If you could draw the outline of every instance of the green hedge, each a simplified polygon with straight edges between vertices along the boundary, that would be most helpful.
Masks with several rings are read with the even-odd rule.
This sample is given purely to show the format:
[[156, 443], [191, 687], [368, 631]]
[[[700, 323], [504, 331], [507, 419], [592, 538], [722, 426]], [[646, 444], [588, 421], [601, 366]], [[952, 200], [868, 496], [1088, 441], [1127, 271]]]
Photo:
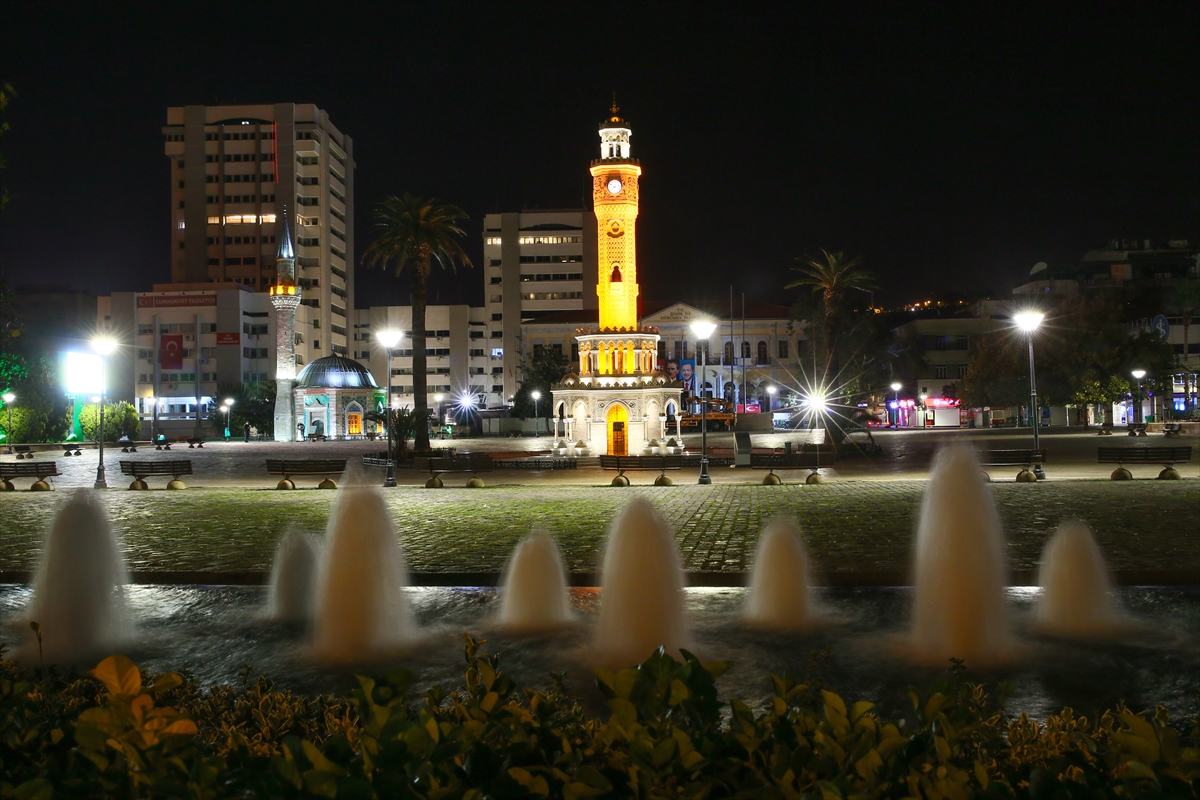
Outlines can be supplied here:
[[563, 692], [519, 689], [469, 636], [464, 684], [451, 691], [436, 689], [410, 697], [407, 675], [400, 671], [375, 680], [363, 677], [349, 697], [308, 697], [276, 689], [265, 679], [207, 690], [170, 673], [145, 681], [135, 665], [119, 655], [100, 662], [89, 680], [21, 672], [12, 661], [0, 661], [0, 796], [27, 800], [60, 797], [113, 797], [582, 798], [1089, 797], [1196, 797], [1200, 783], [1197, 724], [1181, 736], [1162, 709], [1147, 717], [1120, 707], [1090, 721], [1066, 711], [1043, 722], [1003, 716], [983, 687], [968, 683], [959, 664], [924, 697], [913, 692], [909, 725], [882, 718], [867, 701], [848, 704], [831, 691], [787, 677], [772, 677], [774, 697], [761, 714], [740, 702], [719, 702], [714, 682], [727, 665], [703, 665], [689, 654], [682, 664], [659, 652], [636, 669], [594, 672], [610, 713], [594, 718]]

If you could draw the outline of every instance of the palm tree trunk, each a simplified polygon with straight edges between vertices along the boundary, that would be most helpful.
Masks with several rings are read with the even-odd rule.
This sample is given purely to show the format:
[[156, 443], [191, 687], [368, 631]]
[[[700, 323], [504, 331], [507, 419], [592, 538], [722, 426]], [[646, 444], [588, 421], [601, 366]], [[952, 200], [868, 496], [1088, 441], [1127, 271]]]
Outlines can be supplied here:
[[828, 380], [833, 371], [832, 362], [834, 330], [834, 311], [833, 307], [834, 297], [831, 293], [826, 292], [824, 298], [825, 362], [824, 366], [825, 374], [822, 378], [822, 383]]
[[410, 291], [412, 311], [413, 382], [415, 427], [414, 434], [414, 452], [418, 454], [428, 453], [431, 449], [429, 440], [428, 427], [426, 332], [427, 278], [429, 267], [429, 255], [423, 251], [412, 270]]
[[1183, 321], [1183, 368], [1184, 408], [1185, 416], [1189, 411], [1194, 410], [1194, 405], [1191, 401], [1189, 387], [1190, 385], [1188, 361], [1189, 357], [1189, 331], [1191, 318], [1195, 310], [1194, 308], [1185, 309]]

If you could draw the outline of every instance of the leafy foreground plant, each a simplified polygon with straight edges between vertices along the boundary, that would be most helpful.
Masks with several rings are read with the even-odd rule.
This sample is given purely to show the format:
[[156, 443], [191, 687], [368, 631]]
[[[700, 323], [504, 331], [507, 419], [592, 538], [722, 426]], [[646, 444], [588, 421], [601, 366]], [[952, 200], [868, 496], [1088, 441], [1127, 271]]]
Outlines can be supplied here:
[[1196, 797], [1200, 786], [1200, 731], [1194, 721], [1182, 738], [1161, 708], [1149, 719], [1121, 707], [1091, 722], [1067, 710], [1042, 724], [1023, 716], [1008, 720], [980, 686], [965, 682], [960, 663], [924, 697], [913, 693], [911, 722], [885, 720], [864, 700], [848, 707], [836, 693], [786, 677], [772, 677], [775, 692], [768, 709], [757, 714], [740, 701], [719, 702], [715, 683], [727, 664], [703, 665], [689, 653], [681, 664], [659, 651], [636, 669], [594, 672], [611, 714], [605, 719], [593, 718], [564, 693], [517, 689], [499, 667], [499, 656], [480, 654], [482, 642], [466, 637], [466, 681], [453, 692], [437, 688], [411, 699], [403, 671], [377, 679], [363, 678], [348, 698], [310, 698], [275, 689], [268, 681], [206, 690], [171, 673], [147, 683], [128, 658], [108, 657], [86, 679], [68, 680], [52, 675], [23, 676], [12, 661], [0, 660], [0, 796], [26, 800], [71, 797], [619, 798], [1052, 797]]

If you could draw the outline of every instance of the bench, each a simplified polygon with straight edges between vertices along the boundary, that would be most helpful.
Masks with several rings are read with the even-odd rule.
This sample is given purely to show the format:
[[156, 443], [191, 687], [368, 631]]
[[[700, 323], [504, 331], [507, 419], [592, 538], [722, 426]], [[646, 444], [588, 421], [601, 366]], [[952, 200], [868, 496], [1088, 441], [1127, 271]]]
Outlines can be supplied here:
[[1100, 424], [1100, 429], [1097, 435], [1100, 436], [1108, 436], [1112, 435], [1114, 425], [1112, 421], [1107, 421]]
[[324, 434], [307, 434], [306, 438], [308, 442], [323, 441], [321, 442], [327, 441], [327, 436]]
[[[306, 460], [266, 459], [266, 467], [269, 474], [283, 476], [277, 487], [279, 489], [296, 489], [295, 482], [290, 478], [295, 475], [340, 475], [346, 470], [346, 459]], [[331, 478], [327, 478], [318, 485], [322, 489], [337, 489], [336, 483]]]
[[189, 449], [198, 448], [202, 449], [205, 441], [205, 439], [201, 437], [194, 437], [186, 440], [188, 444]]
[[1128, 432], [1128, 436], [1138, 436], [1145, 437], [1147, 434], [1147, 423], [1131, 423], [1127, 426]]
[[165, 450], [169, 451], [171, 448], [171, 443], [164, 435], [160, 434], [155, 441], [155, 450]]
[[618, 474], [612, 481], [612, 486], [630, 486], [630, 481], [623, 473], [628, 470], [660, 470], [660, 475], [653, 483], [657, 486], [671, 486], [673, 481], [665, 475], [665, 470], [678, 470], [683, 468], [684, 461], [682, 456], [665, 455], [655, 456], [622, 456], [600, 455], [599, 459], [601, 468], [607, 470], [617, 470]]
[[135, 478], [128, 488], [132, 490], [144, 490], [149, 489], [144, 478], [155, 475], [172, 475], [172, 480], [167, 483], [167, 489], [177, 490], [186, 488], [179, 476], [193, 474], [190, 460], [163, 460], [149, 461], [143, 460], [137, 461], [121, 460], [120, 465], [122, 474]]
[[1152, 447], [1098, 447], [1098, 463], [1115, 463], [1119, 466], [1111, 475], [1111, 480], [1132, 480], [1132, 473], [1123, 465], [1148, 463], [1163, 465], [1163, 469], [1157, 477], [1163, 480], [1176, 480], [1181, 477], [1174, 468], [1174, 464], [1190, 462], [1192, 447]]
[[438, 475], [449, 473], [469, 473], [473, 475], [466, 483], [466, 488], [483, 488], [484, 484], [477, 474], [481, 472], [491, 472], [494, 468], [492, 456], [485, 454], [464, 454], [447, 457], [418, 456], [413, 458], [413, 468], [418, 471], [428, 471], [431, 477], [425, 484], [426, 488], [443, 488], [443, 483]]
[[780, 485], [782, 481], [773, 470], [806, 469], [812, 470], [805, 483], [816, 485], [823, 482], [823, 478], [819, 475], [818, 468], [833, 466], [836, 462], [836, 452], [800, 450], [795, 452], [773, 453], [759, 453], [750, 455], [750, 466], [754, 469], [768, 469], [769, 471], [762, 481], [763, 485]]
[[20, 463], [10, 463], [0, 464], [0, 491], [14, 491], [15, 489], [10, 479], [30, 477], [35, 479], [30, 491], [46, 491], [52, 489], [46, 478], [60, 475], [56, 466], [56, 462]]
[[1019, 482], [1032, 482], [1038, 479], [1034, 471], [1034, 466], [1046, 463], [1046, 452], [1044, 448], [1039, 450], [1029, 449], [985, 450], [979, 452], [980, 464], [985, 467], [1008, 466], [1017, 466], [1022, 468], [1015, 478]]
[[1182, 431], [1182, 424], [1178, 422], [1168, 422], [1163, 424], [1163, 433], [1165, 437], [1177, 437], [1181, 435]]
[[73, 446], [69, 443], [63, 443], [64, 453], [64, 457], [77, 456], [81, 456], [81, 451], [77, 445]]
[[33, 452], [29, 445], [14, 445], [9, 449], [15, 454], [17, 459], [33, 459]]
[[128, 436], [123, 436], [118, 440], [118, 444], [122, 445], [121, 452], [124, 453], [137, 452], [136, 443], [131, 440]]

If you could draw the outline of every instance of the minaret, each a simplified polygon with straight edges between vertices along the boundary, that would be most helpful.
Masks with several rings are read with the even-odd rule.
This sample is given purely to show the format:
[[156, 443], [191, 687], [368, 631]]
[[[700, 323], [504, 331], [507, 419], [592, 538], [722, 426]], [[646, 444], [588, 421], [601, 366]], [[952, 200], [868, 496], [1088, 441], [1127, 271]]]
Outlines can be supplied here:
[[274, 417], [274, 435], [277, 442], [295, 441], [297, 435], [293, 391], [296, 374], [295, 339], [295, 325], [296, 309], [300, 303], [301, 293], [295, 279], [295, 255], [288, 224], [288, 213], [285, 206], [282, 216], [276, 262], [276, 282], [270, 289], [271, 302], [276, 312], [277, 358], [276, 376], [277, 390]]
[[609, 118], [600, 124], [601, 158], [591, 162], [590, 170], [593, 180], [593, 199], [598, 228], [598, 266], [597, 287], [600, 330], [636, 330], [638, 323], [637, 300], [638, 295], [635, 228], [638, 211], [638, 180], [642, 171], [637, 160], [630, 158], [630, 144], [631, 130], [620, 116], [614, 100]]

